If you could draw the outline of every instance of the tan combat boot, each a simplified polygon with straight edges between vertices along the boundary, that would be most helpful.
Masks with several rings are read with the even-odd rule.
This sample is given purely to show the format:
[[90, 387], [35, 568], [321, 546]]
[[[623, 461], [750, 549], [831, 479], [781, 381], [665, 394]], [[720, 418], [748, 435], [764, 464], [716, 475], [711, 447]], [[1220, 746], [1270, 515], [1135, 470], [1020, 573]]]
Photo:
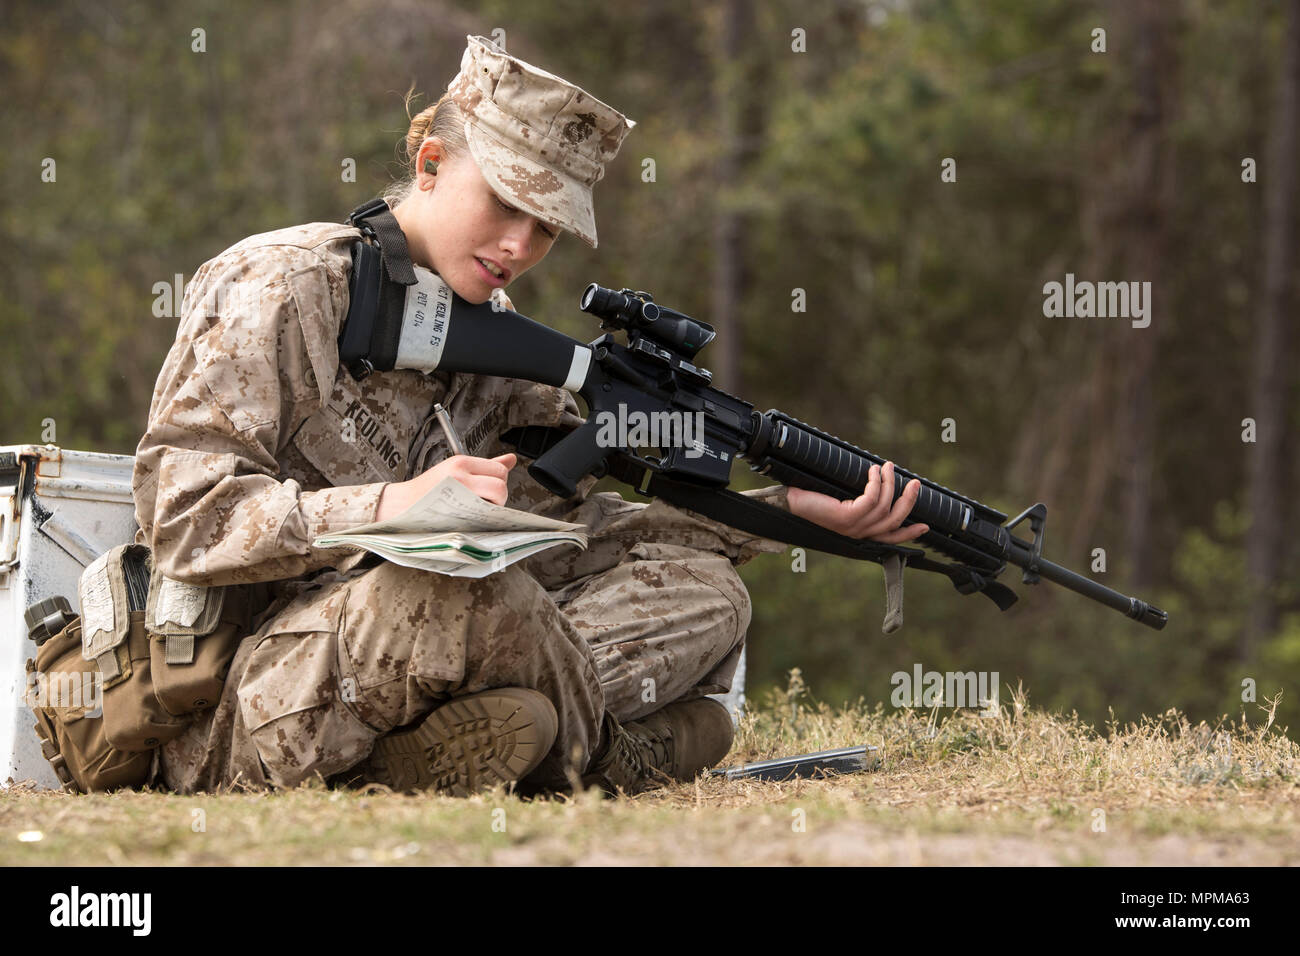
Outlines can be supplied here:
[[734, 734], [731, 716], [722, 704], [710, 698], [699, 699], [675, 702], [644, 718], [621, 725], [609, 714], [605, 715], [606, 744], [603, 753], [594, 758], [582, 782], [588, 786], [595, 786], [612, 793], [619, 789], [630, 796], [664, 783], [692, 780], [700, 772], [719, 763], [730, 749]]
[[365, 780], [384, 784], [399, 792], [428, 789], [463, 796], [503, 783], [514, 783], [535, 769], [553, 746], [558, 728], [557, 714], [551, 701], [537, 691], [521, 688], [499, 688], [455, 698], [438, 707], [420, 723], [378, 738], [370, 759], [361, 766]]

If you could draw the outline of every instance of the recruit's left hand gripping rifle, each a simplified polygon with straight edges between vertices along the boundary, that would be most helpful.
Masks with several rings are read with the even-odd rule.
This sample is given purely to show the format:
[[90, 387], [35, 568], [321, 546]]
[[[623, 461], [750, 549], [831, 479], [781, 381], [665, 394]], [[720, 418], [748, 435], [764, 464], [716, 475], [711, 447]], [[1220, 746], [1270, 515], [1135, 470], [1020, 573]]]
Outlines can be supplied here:
[[[1023, 569], [1022, 582], [1034, 585], [1044, 578], [1118, 610], [1152, 628], [1161, 630], [1168, 620], [1164, 611], [1083, 577], [1041, 556], [1047, 506], [1039, 502], [1008, 522], [1005, 514], [896, 466], [892, 504], [913, 477], [922, 481], [919, 496], [905, 523], [927, 523], [930, 530], [916, 541], [951, 560], [934, 560], [922, 549], [849, 538], [727, 488], [734, 458], [745, 458], [754, 470], [785, 484], [820, 492], [841, 500], [857, 498], [866, 486], [870, 467], [886, 460], [773, 409], [760, 413], [750, 404], [711, 385], [711, 373], [691, 361], [717, 334], [710, 325], [653, 302], [649, 293], [587, 286], [579, 306], [602, 320], [602, 329], [625, 331], [626, 345], [609, 332], [587, 345], [517, 313], [488, 304], [470, 305], [429, 272], [420, 280], [391, 268], [393, 295], [374, 295], [378, 255], [360, 247], [353, 254], [373, 258], [354, 267], [352, 303], [340, 343], [340, 357], [357, 378], [377, 370], [403, 367], [502, 376], [562, 387], [581, 395], [590, 410], [585, 424], [571, 431], [544, 426], [514, 428], [501, 436], [532, 461], [528, 474], [557, 496], [572, 497], [582, 477], [612, 475], [647, 496], [660, 498], [757, 536], [842, 556], [881, 563], [886, 574], [886, 634], [902, 624], [902, 567], [908, 566], [947, 575], [961, 594], [983, 593], [1005, 611], [1018, 597], [996, 579], [1009, 562]], [[670, 421], [703, 420], [702, 434], [686, 434], [690, 441], [660, 442], [658, 457], [628, 444], [629, 433], [609, 424]], [[1027, 542], [1011, 531], [1026, 520], [1032, 536]]]

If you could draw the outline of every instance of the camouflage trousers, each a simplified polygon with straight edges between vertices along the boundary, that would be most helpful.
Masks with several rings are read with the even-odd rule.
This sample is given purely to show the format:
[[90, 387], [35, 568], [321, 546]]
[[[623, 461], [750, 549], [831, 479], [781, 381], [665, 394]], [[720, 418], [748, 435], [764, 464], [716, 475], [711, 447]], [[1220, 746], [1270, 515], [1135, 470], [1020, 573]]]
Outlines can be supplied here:
[[[729, 691], [751, 616], [751, 600], [735, 568], [759, 553], [782, 551], [786, 545], [746, 534], [657, 500], [646, 506], [601, 492], [562, 518], [589, 526], [589, 548], [559, 547], [480, 579], [456, 578], [385, 563], [318, 575], [282, 596], [256, 620], [257, 630], [240, 643], [218, 705], [160, 751], [161, 782], [180, 792], [240, 787], [290, 787], [315, 776], [327, 779], [364, 761], [379, 735], [420, 719], [449, 698], [503, 686], [535, 688], [555, 704], [559, 727], [555, 746], [529, 780], [544, 785], [563, 785], [567, 769], [581, 773], [599, 749], [603, 713], [622, 721], [637, 719], [673, 701]], [[774, 504], [784, 504], [783, 493], [760, 496]]]

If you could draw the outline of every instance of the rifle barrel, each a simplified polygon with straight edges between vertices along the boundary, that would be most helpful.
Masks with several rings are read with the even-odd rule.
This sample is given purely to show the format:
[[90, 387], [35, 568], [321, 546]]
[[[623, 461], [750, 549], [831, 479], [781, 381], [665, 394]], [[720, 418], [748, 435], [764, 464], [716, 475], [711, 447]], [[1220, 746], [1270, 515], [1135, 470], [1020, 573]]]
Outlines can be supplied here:
[[[1050, 581], [1121, 612], [1128, 617], [1156, 630], [1164, 629], [1168, 619], [1167, 612], [1137, 598], [1125, 595], [1040, 556], [1034, 566], [1035, 573]], [[1008, 561], [1023, 569], [1028, 569], [1032, 558], [1032, 552], [1028, 544], [1012, 536]]]

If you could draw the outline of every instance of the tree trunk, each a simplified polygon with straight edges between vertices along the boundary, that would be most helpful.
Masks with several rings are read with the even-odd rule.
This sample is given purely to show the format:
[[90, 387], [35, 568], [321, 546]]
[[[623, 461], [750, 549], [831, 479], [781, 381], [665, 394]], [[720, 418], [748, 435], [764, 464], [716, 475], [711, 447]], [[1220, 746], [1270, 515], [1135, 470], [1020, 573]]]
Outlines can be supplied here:
[[[718, 330], [720, 340], [714, 346], [716, 382], [726, 390], [743, 395], [744, 385], [741, 379], [742, 331], [739, 320], [739, 305], [742, 288], [742, 232], [739, 212], [726, 206], [725, 201], [715, 208], [712, 235], [713, 278], [709, 320]], [[719, 123], [718, 152], [715, 168], [715, 182], [720, 192], [735, 185], [742, 171], [743, 71], [739, 68], [747, 36], [751, 31], [751, 12], [746, 0], [722, 0], [719, 28], [718, 61], [715, 68], [714, 90], [715, 108]]]
[[1287, 430], [1287, 402], [1290, 338], [1287, 317], [1291, 304], [1291, 286], [1296, 257], [1295, 231], [1297, 120], [1300, 109], [1300, 0], [1288, 3], [1281, 63], [1266, 163], [1259, 171], [1265, 194], [1263, 233], [1263, 285], [1255, 345], [1252, 405], [1247, 415], [1256, 420], [1256, 443], [1247, 445], [1250, 529], [1247, 541], [1247, 577], [1250, 608], [1240, 647], [1241, 659], [1250, 659], [1261, 640], [1277, 628], [1278, 614], [1276, 589], [1280, 578], [1285, 521], [1283, 496], [1285, 462], [1282, 456]]
[[[1086, 401], [1091, 439], [1086, 461], [1080, 460], [1084, 490], [1069, 535], [1069, 553], [1076, 554], [1098, 544], [1093, 536], [1104, 509], [1113, 505], [1124, 508], [1123, 551], [1119, 562], [1131, 587], [1141, 591], [1152, 579], [1151, 529], [1154, 498], [1155, 410], [1152, 379], [1160, 336], [1172, 317], [1171, 288], [1162, 281], [1174, 187], [1174, 163], [1169, 138], [1177, 97], [1176, 36], [1182, 5], [1151, 0], [1116, 5], [1115, 54], [1131, 49], [1132, 68], [1126, 74], [1136, 99], [1118, 134], [1099, 144], [1109, 159], [1106, 169], [1092, 185], [1088, 266], [1096, 272], [1079, 276], [1090, 281], [1150, 282], [1151, 300], [1146, 302], [1150, 326], [1133, 328], [1129, 319], [1080, 320], [1123, 324], [1111, 329], [1087, 380], [1080, 383], [1075, 401]], [[1067, 435], [1059, 440], [1073, 446], [1079, 438]]]
[[1130, 243], [1126, 263], [1138, 281], [1151, 281], [1152, 301], [1146, 302], [1150, 326], [1131, 330], [1132, 343], [1121, 412], [1123, 423], [1123, 484], [1126, 489], [1126, 558], [1132, 587], [1145, 590], [1151, 579], [1151, 529], [1155, 415], [1152, 382], [1158, 339], [1172, 317], [1171, 286], [1162, 282], [1172, 200], [1174, 167], [1169, 139], [1176, 102], [1175, 83], [1178, 72], [1174, 44], [1180, 9], [1164, 0], [1143, 0], [1135, 9], [1138, 53], [1134, 78], [1139, 97], [1137, 112], [1132, 121], [1135, 134], [1133, 180], [1130, 198]]

